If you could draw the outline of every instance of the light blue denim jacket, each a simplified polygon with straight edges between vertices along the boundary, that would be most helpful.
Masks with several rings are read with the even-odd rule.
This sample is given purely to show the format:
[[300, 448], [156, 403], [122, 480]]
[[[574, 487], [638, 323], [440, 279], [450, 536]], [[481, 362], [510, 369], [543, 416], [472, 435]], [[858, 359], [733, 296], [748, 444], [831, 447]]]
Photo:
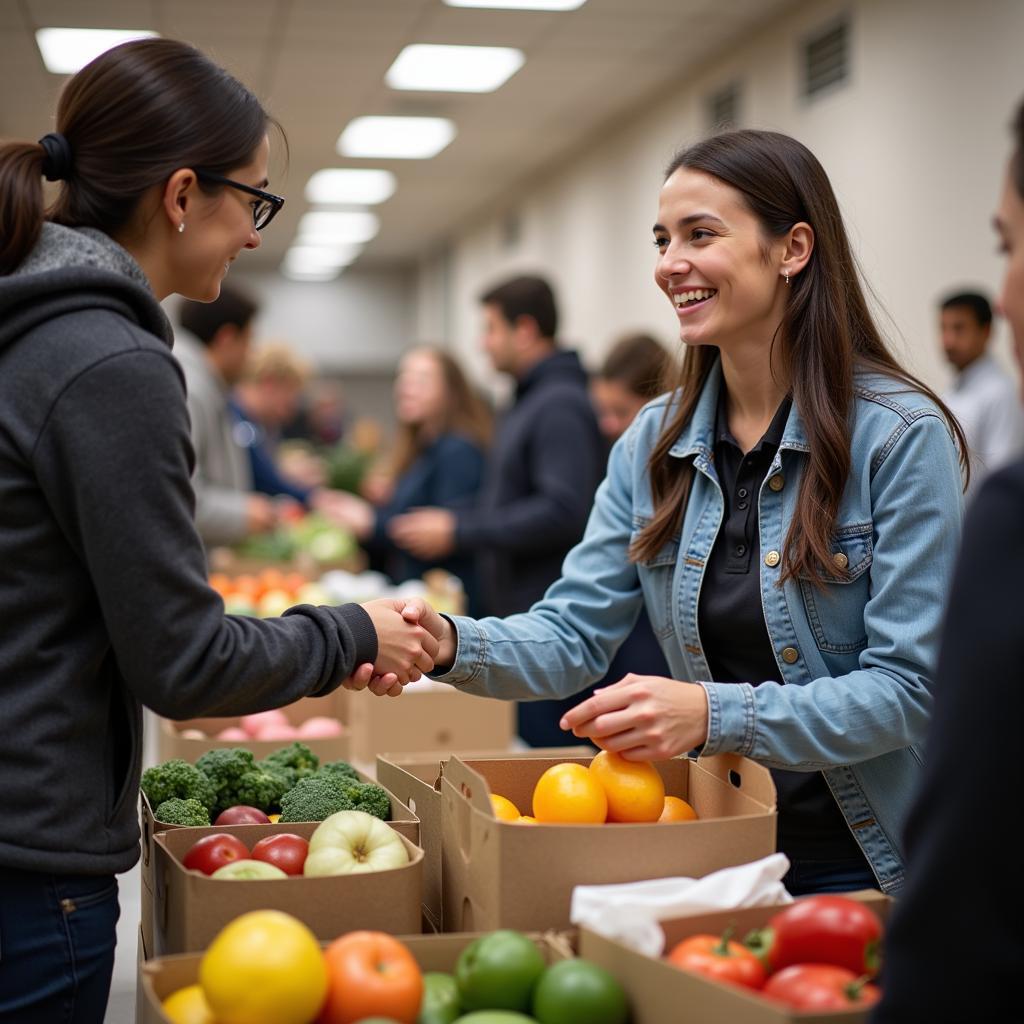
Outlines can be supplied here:
[[633, 626], [643, 602], [676, 679], [701, 682], [709, 699], [709, 734], [703, 753], [734, 752], [778, 769], [821, 770], [884, 891], [897, 892], [903, 883], [902, 827], [920, 767], [919, 747], [925, 737], [932, 701], [930, 690], [945, 597], [958, 547], [961, 518], [961, 478], [954, 441], [940, 412], [928, 398], [886, 377], [858, 374], [851, 443], [851, 469], [839, 511], [832, 550], [847, 556], [848, 578], [819, 590], [800, 580], [778, 584], [784, 547], [809, 446], [799, 413], [792, 409], [776, 456], [759, 493], [761, 593], [766, 622], [784, 683], [712, 683], [698, 632], [698, 601], [705, 568], [723, 516], [724, 502], [712, 459], [715, 415], [721, 376], [718, 365], [711, 372], [694, 413], [670, 454], [692, 459], [696, 470], [681, 534], [643, 565], [630, 563], [626, 549], [653, 512], [646, 461], [659, 434], [669, 395], [648, 404], [614, 448], [582, 542], [565, 559], [562, 576], [526, 614], [479, 620], [456, 618], [459, 650], [450, 672], [437, 677], [470, 693], [516, 699], [567, 697], [603, 676], [612, 655]]

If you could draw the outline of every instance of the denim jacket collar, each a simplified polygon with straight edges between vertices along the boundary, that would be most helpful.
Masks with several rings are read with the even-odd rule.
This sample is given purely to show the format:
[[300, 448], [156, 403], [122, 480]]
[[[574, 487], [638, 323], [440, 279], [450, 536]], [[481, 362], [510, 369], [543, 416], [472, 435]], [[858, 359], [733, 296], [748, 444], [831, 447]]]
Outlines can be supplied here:
[[[680, 458], [696, 456], [711, 459], [715, 436], [715, 423], [718, 398], [722, 382], [721, 362], [717, 359], [710, 371], [692, 416], [668, 454]], [[784, 450], [809, 451], [809, 445], [801, 416], [794, 402], [791, 408], [779, 447], [779, 452]]]

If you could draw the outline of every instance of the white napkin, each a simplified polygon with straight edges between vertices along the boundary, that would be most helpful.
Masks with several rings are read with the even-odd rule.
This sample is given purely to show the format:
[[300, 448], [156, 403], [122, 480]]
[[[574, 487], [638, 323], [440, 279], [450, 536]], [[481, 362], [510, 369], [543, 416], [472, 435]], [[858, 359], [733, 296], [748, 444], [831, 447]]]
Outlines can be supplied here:
[[757, 861], [718, 871], [699, 879], [679, 877], [601, 886], [576, 886], [573, 891], [570, 916], [573, 925], [585, 925], [592, 930], [652, 957], [661, 956], [664, 946], [664, 935], [657, 921], [709, 911], [790, 903], [793, 899], [781, 882], [791, 863], [784, 854], [776, 853]]

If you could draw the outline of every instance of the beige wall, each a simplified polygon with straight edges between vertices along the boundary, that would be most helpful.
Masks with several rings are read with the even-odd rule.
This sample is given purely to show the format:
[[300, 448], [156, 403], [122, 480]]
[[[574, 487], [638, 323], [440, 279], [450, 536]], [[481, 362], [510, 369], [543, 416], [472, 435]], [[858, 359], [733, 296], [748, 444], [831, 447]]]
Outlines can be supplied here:
[[[1020, 43], [1024, 40], [1024, 4], [1016, 0], [855, 0], [846, 4], [819, 0], [800, 4], [743, 46], [715, 59], [625, 123], [611, 126], [601, 141], [540, 181], [529, 182], [504, 207], [487, 210], [453, 240], [449, 250], [423, 262], [417, 294], [416, 334], [424, 338], [448, 337], [480, 379], [493, 379], [477, 349], [477, 292], [504, 274], [532, 269], [550, 275], [561, 296], [564, 340], [580, 347], [593, 365], [618, 333], [642, 327], [675, 344], [675, 316], [652, 282], [654, 252], [650, 241], [662, 168], [677, 147], [703, 133], [703, 102], [707, 93], [737, 77], [743, 84], [743, 125], [783, 130], [801, 139], [815, 152], [830, 174], [866, 277], [892, 319], [883, 323], [901, 357], [931, 383], [943, 387], [949, 379], [934, 337], [934, 300], [950, 286], [969, 283], [997, 291], [1001, 268], [990, 223], [1009, 146], [1007, 126], [1013, 107], [1024, 93]], [[808, 104], [798, 96], [798, 55], [801, 38], [844, 10], [852, 14], [852, 79], [843, 87]], [[519, 241], [507, 245], [507, 218], [519, 219]], [[1006, 333], [1000, 325], [996, 345], [1000, 357], [1009, 361]]]

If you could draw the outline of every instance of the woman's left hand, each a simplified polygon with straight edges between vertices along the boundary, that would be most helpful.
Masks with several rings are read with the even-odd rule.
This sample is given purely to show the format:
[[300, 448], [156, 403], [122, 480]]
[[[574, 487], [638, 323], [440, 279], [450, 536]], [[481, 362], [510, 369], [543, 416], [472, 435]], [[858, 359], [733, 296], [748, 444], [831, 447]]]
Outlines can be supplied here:
[[575, 736], [592, 740], [598, 747], [619, 753], [629, 761], [648, 761], [668, 759], [684, 753], [706, 742], [708, 733], [708, 705], [705, 690], [701, 686], [663, 677], [628, 674], [617, 683], [600, 689], [592, 696], [565, 714], [561, 720], [561, 728], [572, 731]]

